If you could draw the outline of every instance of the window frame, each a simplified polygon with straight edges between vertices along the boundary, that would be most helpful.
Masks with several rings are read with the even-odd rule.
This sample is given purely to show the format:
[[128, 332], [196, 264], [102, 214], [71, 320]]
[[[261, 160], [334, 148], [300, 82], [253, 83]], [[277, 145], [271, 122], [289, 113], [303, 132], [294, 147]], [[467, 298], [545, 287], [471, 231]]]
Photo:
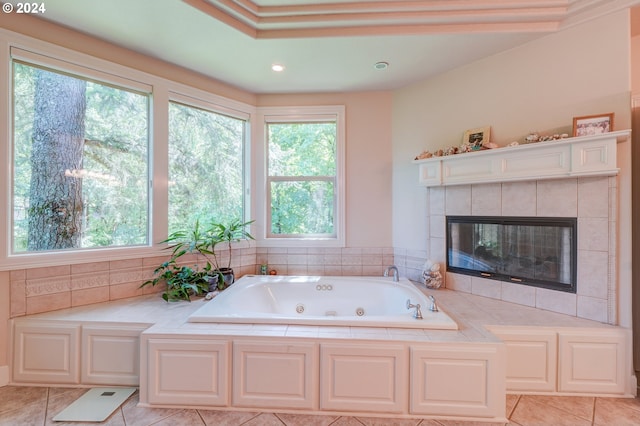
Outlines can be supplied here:
[[[186, 106], [244, 121], [242, 148], [242, 163], [243, 167], [242, 180], [242, 191], [243, 195], [242, 204], [242, 213], [243, 217], [239, 218], [244, 222], [251, 220], [249, 213], [250, 200], [248, 187], [250, 179], [250, 158], [249, 151], [251, 139], [251, 113], [235, 108], [231, 105], [225, 106], [218, 103], [214, 103], [210, 100], [204, 99], [207, 96], [199, 96], [193, 92], [189, 95], [185, 94], [186, 90], [181, 91], [169, 91], [167, 105], [167, 111], [170, 103], [180, 104]], [[169, 130], [167, 125], [167, 180], [169, 177], [169, 160], [168, 156], [169, 134]], [[167, 199], [165, 213], [167, 224], [166, 229], [168, 229], [168, 217], [169, 201], [167, 188]]]
[[[167, 238], [168, 212], [168, 113], [169, 99], [189, 99], [196, 103], [201, 102], [213, 111], [246, 119], [251, 123], [255, 113], [255, 107], [180, 83], [69, 49], [0, 28], [0, 88], [0, 119], [0, 137], [4, 142], [0, 144], [0, 164], [5, 165], [0, 186], [0, 198], [4, 204], [0, 211], [0, 271], [106, 261], [134, 259], [139, 263], [143, 257], [166, 256], [166, 245], [158, 243]], [[150, 94], [149, 109], [149, 158], [148, 163], [149, 205], [149, 225], [148, 244], [136, 246], [87, 248], [53, 251], [12, 253], [13, 235], [12, 223], [13, 185], [13, 55], [17, 52], [16, 59], [31, 64], [136, 91]], [[243, 191], [245, 203], [244, 215], [250, 217], [250, 186], [252, 182], [250, 148], [252, 130], [250, 125], [246, 125], [244, 170], [245, 180]]]
[[[146, 238], [146, 242], [138, 244], [91, 247], [79, 247], [71, 249], [57, 249], [37, 251], [15, 251], [15, 233], [8, 234], [8, 252], [11, 257], [19, 257], [24, 255], [37, 253], [48, 254], [71, 251], [75, 253], [90, 250], [128, 248], [144, 247], [151, 244], [151, 157], [152, 141], [151, 132], [152, 114], [151, 110], [152, 94], [151, 86], [137, 83], [120, 77], [116, 77], [98, 72], [91, 72], [87, 69], [77, 65], [66, 67], [56, 59], [43, 60], [41, 56], [19, 49], [11, 49], [12, 53], [10, 60], [11, 74], [11, 91], [9, 98], [12, 110], [15, 105], [14, 88], [15, 64], [19, 64], [36, 69], [48, 71], [92, 83], [143, 96], [146, 100], [146, 154], [147, 198], [144, 208], [147, 213]], [[13, 184], [16, 178], [14, 152], [16, 142], [14, 129], [15, 117], [13, 112], [10, 119], [11, 125], [11, 132], [8, 145], [11, 154], [8, 160], [11, 164], [10, 193], [8, 204], [9, 214], [8, 219], [10, 228], [13, 229], [15, 225], [15, 188]]]
[[[262, 245], [266, 247], [345, 247], [345, 241], [345, 107], [341, 105], [286, 107], [264, 107], [258, 108], [258, 120], [260, 124], [261, 141], [263, 145], [260, 151], [262, 156], [257, 163], [261, 165], [262, 169], [260, 174], [263, 178], [262, 193], [256, 203], [261, 208], [262, 227], [258, 230]], [[268, 141], [267, 130], [269, 123], [311, 123], [314, 122], [336, 122], [336, 175], [330, 180], [334, 182], [334, 235], [330, 237], [322, 235], [309, 234], [305, 236], [297, 235], [275, 235], [271, 233], [271, 199], [270, 186], [272, 182], [301, 181], [317, 181], [328, 180], [326, 176], [303, 177], [299, 176], [292, 177], [288, 176], [274, 177], [269, 175]]]

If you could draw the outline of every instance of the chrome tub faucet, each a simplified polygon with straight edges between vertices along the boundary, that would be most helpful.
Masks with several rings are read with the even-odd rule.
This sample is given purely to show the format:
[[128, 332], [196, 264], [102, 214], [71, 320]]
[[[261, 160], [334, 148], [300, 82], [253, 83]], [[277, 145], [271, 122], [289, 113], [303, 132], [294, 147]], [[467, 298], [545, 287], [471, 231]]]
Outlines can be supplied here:
[[384, 277], [388, 277], [389, 276], [389, 272], [392, 271], [393, 282], [398, 282], [399, 280], [399, 275], [398, 268], [394, 265], [387, 267], [384, 272]]
[[421, 305], [419, 304], [412, 304], [410, 300], [411, 299], [407, 299], [406, 304], [407, 309], [410, 309], [415, 308], [414, 318], [417, 319], [423, 319], [423, 317], [421, 311]]

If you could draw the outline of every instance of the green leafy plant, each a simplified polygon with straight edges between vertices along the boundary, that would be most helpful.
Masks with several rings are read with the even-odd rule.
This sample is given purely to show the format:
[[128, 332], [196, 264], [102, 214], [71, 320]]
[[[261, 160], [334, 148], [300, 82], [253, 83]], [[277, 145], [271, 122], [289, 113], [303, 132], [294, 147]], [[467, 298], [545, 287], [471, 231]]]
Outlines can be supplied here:
[[165, 301], [186, 300], [190, 301], [191, 296], [205, 294], [209, 291], [210, 280], [209, 271], [204, 269], [199, 270], [197, 266], [178, 265], [173, 257], [168, 261], [162, 263], [159, 267], [154, 270], [155, 278], [147, 281], [141, 285], [144, 286], [150, 284], [154, 286], [161, 282], [165, 282], [167, 287], [162, 296]]
[[[247, 227], [255, 221], [242, 222], [236, 219], [227, 224], [215, 223], [211, 225], [210, 229], [206, 232], [207, 236], [204, 241], [205, 246], [199, 249], [200, 253], [207, 256], [211, 256], [213, 261], [212, 264], [216, 270], [220, 270], [224, 268], [231, 268], [232, 256], [232, 243], [245, 239], [249, 239], [253, 240], [255, 238], [247, 231]], [[221, 260], [215, 250], [216, 245], [221, 243], [226, 243], [229, 254], [226, 266], [221, 264]]]
[[[160, 243], [169, 243], [167, 249], [172, 251], [171, 258], [154, 270], [154, 278], [143, 283], [141, 287], [148, 285], [156, 285], [160, 283], [166, 283], [167, 289], [162, 296], [165, 300], [190, 300], [190, 295], [198, 295], [208, 292], [211, 284], [217, 284], [217, 289], [222, 290], [230, 284], [229, 279], [225, 280], [224, 269], [231, 269], [232, 243], [244, 239], [255, 239], [246, 229], [253, 221], [243, 222], [239, 220], [233, 220], [228, 224], [212, 223], [207, 229], [202, 229], [198, 220], [190, 231], [176, 231]], [[177, 261], [183, 256], [191, 253], [202, 255], [206, 260], [206, 264], [203, 268], [180, 265]], [[220, 254], [216, 252], [216, 246], [221, 243], [226, 243], [229, 254], [227, 266], [222, 265]]]

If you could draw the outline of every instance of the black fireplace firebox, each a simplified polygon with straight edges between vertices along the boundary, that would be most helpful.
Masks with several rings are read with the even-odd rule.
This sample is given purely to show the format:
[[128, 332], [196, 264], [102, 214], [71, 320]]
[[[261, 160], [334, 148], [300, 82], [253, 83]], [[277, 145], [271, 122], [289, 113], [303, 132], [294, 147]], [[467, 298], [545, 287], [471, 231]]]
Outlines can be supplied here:
[[447, 263], [447, 271], [457, 273], [574, 293], [576, 292], [577, 258], [577, 218], [454, 216], [446, 216]]

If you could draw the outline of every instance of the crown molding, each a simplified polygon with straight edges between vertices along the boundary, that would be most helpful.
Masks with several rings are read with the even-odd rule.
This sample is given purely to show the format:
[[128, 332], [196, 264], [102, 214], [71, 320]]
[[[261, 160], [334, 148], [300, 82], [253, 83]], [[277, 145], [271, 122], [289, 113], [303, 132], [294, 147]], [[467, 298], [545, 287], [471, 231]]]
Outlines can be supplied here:
[[261, 0], [183, 0], [183, 2], [255, 39], [354, 36], [435, 34], [494, 32], [550, 32], [598, 17], [608, 13], [640, 3], [640, 0], [430, 0], [396, 1], [357, 0], [301, 4], [290, 4], [285, 0], [272, 0], [269, 5], [260, 5]]

